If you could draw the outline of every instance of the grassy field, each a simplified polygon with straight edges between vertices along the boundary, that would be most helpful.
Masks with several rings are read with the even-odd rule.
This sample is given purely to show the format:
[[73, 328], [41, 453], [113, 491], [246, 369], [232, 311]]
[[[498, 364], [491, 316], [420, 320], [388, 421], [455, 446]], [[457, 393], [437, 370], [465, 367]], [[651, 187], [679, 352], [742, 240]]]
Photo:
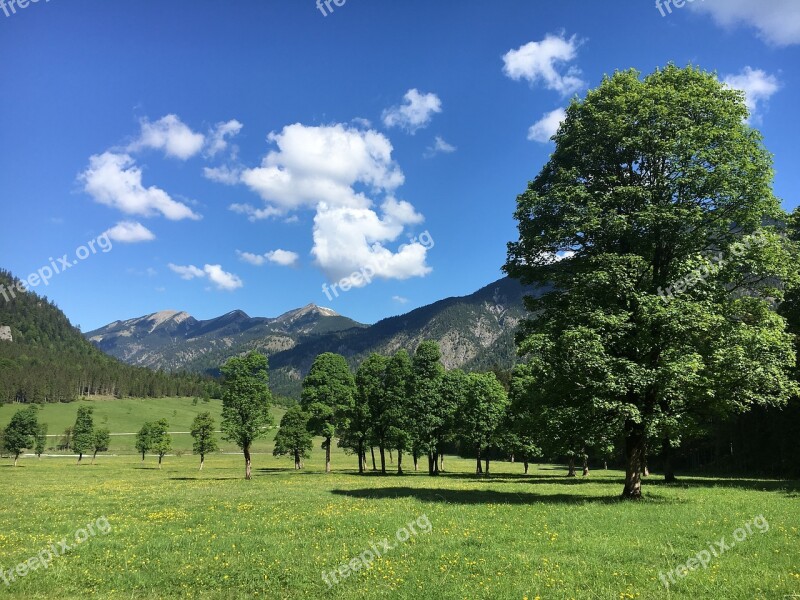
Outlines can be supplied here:
[[[159, 472], [152, 457], [143, 464], [134, 456], [108, 456], [81, 467], [60, 458], [25, 458], [16, 469], [5, 459], [0, 464], [3, 500], [0, 510], [0, 564], [6, 572], [49, 547], [63, 538], [74, 548], [6, 586], [0, 577], [0, 597], [19, 599], [48, 598], [336, 598], [515, 599], [736, 598], [780, 599], [800, 592], [800, 486], [795, 482], [690, 478], [675, 486], [658, 485], [656, 475], [648, 481], [645, 500], [636, 504], [617, 502], [622, 473], [596, 470], [589, 478], [567, 480], [561, 467], [543, 465], [524, 477], [519, 464], [497, 463], [489, 481], [471, 476], [472, 462], [448, 457], [445, 474], [435, 479], [421, 473], [384, 477], [355, 474], [353, 457], [334, 452], [334, 474], [322, 474], [322, 454], [317, 444], [304, 472], [293, 472], [291, 461], [260, 453], [254, 457], [254, 480], [244, 482], [241, 456], [213, 455], [199, 474], [195, 456], [169, 457]], [[658, 578], [724, 537], [730, 544], [736, 530], [762, 515], [769, 529], [752, 527], [746, 538], [666, 589]], [[359, 571], [328, 586], [321, 576], [360, 556]], [[380, 541], [386, 539], [395, 547], [387, 552]], [[89, 538], [75, 545], [76, 536]]]

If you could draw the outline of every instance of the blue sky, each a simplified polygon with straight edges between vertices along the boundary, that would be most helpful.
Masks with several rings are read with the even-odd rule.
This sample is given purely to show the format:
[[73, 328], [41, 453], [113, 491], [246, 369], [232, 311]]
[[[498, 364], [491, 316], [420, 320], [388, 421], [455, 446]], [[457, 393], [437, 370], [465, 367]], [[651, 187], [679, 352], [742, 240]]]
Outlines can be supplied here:
[[[514, 200], [545, 163], [553, 146], [547, 140], [570, 97], [598, 84], [607, 72], [634, 67], [646, 73], [669, 62], [698, 64], [746, 91], [776, 164], [776, 192], [789, 210], [798, 204], [800, 173], [796, 166], [800, 96], [800, 4], [794, 0], [705, 0], [661, 11], [650, 1], [592, 2], [349, 0], [324, 16], [312, 0], [216, 2], [201, 0], [160, 2], [45, 0], [0, 9], [0, 145], [2, 149], [0, 265], [23, 278], [66, 255], [75, 265], [33, 289], [53, 299], [84, 332], [112, 321], [171, 308], [207, 319], [240, 308], [254, 316], [272, 316], [312, 302], [367, 323], [450, 296], [468, 294], [501, 277], [506, 243], [515, 237]], [[99, 237], [94, 253], [78, 249]], [[329, 298], [322, 285], [341, 284]], [[111, 249], [104, 253], [103, 234], [110, 235]]]

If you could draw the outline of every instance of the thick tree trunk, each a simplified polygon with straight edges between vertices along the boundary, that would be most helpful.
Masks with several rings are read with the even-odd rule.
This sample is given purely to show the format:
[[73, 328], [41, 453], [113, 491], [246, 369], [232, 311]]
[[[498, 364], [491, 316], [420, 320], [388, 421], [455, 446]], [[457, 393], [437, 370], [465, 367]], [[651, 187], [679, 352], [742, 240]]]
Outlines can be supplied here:
[[475, 448], [477, 452], [476, 463], [476, 475], [482, 474], [483, 471], [481, 463], [481, 451], [480, 447]]
[[443, 453], [439, 455], [439, 471], [442, 472], [444, 471], [444, 455]]
[[[159, 454], [158, 465], [159, 470], [163, 469], [162, 468], [162, 464], [163, 456], [162, 454]], [[79, 461], [80, 463], [80, 458]]]
[[569, 457], [568, 468], [568, 472], [567, 477], [576, 477], [575, 463], [575, 459], [573, 455]]
[[484, 477], [489, 477], [490, 471], [490, 459], [488, 455], [485, 459], [485, 468]]
[[583, 475], [584, 477], [588, 476], [590, 472], [588, 462], [588, 455], [584, 453], [583, 458]]
[[94, 465], [96, 457], [97, 452], [95, 451], [94, 453], [90, 464], [93, 465]]
[[[301, 465], [300, 453], [298, 449], [295, 449], [294, 453], [295, 463], [295, 469], [300, 471]], [[359, 461], [360, 463], [360, 459], [359, 457]]]
[[397, 468], [398, 466], [397, 472], [400, 476], [403, 474], [402, 465], [403, 451], [400, 449], [398, 449], [398, 459]]
[[529, 464], [527, 460], [525, 461], [524, 462], [524, 474], [528, 474], [529, 470]]
[[14, 463], [14, 467], [17, 467], [18, 459], [20, 454], [18, 452], [15, 456]]
[[415, 472], [419, 471], [418, 470], [418, 455], [415, 451], [412, 454], [414, 469]]
[[331, 454], [331, 437], [326, 438], [325, 446], [326, 450], [326, 473], [331, 473], [331, 466], [330, 462]]
[[373, 445], [372, 447], [371, 445], [371, 451], [372, 465], [372, 469], [373, 471], [377, 471], [375, 454]]
[[249, 445], [243, 449], [246, 466], [245, 477], [246, 480], [252, 480], [251, 465], [251, 460], [250, 449]]
[[364, 446], [363, 442], [359, 442], [358, 451], [358, 466], [359, 474], [363, 474], [364, 470], [364, 462], [365, 464], [364, 455]]
[[205, 460], [204, 454], [201, 454], [201, 457], [200, 466], [199, 470], [202, 471], [204, 467], [204, 458]]
[[631, 424], [626, 427], [625, 449], [626, 467], [626, 476], [624, 489], [622, 495], [622, 499], [632, 499], [637, 500], [641, 498], [641, 474], [644, 467], [645, 455], [645, 436], [637, 424]]
[[385, 453], [385, 449], [382, 444], [380, 445], [379, 446], [379, 450], [381, 469], [381, 474], [384, 475], [386, 474], [386, 466]]
[[389, 452], [390, 464], [394, 464], [393, 460], [393, 456], [392, 449], [389, 449]]
[[438, 452], [434, 452], [433, 455], [433, 474], [434, 476], [438, 476], [440, 472], [439, 469], [439, 456]]
[[142, 453], [142, 461], [140, 462], [144, 463], [145, 459], [145, 455], [146, 453], [144, 450]]

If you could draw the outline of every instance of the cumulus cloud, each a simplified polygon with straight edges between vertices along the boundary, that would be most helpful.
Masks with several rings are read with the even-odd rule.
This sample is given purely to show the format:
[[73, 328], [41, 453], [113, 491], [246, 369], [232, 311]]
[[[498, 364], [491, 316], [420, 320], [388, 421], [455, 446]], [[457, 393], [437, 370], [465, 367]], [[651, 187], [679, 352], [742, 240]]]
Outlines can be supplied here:
[[408, 298], [407, 298], [400, 296], [396, 295], [392, 297], [392, 300], [400, 304], [406, 304], [409, 302]]
[[529, 128], [528, 139], [534, 141], [545, 143], [549, 142], [552, 137], [557, 132], [558, 128], [566, 117], [566, 112], [564, 108], [559, 108], [548, 113], [544, 114], [542, 118]]
[[768, 43], [778, 46], [787, 46], [800, 43], [800, 3], [795, 0], [759, 0], [755, 2], [751, 0], [704, 0], [690, 5], [696, 12], [708, 14], [720, 25], [727, 28], [743, 25], [755, 28], [759, 36]]
[[261, 266], [268, 262], [287, 267], [295, 266], [299, 259], [299, 255], [294, 252], [281, 249], [277, 249], [260, 255], [246, 252], [237, 251], [237, 253], [243, 261], [247, 262], [255, 266]]
[[205, 135], [195, 132], [181, 121], [179, 117], [172, 113], [154, 122], [150, 122], [147, 118], [140, 120], [141, 130], [139, 137], [127, 147], [129, 152], [136, 152], [145, 148], [162, 150], [168, 156], [182, 160], [186, 160], [196, 155], [202, 150], [205, 143]]
[[121, 221], [104, 233], [114, 241], [122, 243], [135, 243], [155, 240], [155, 235], [140, 223], [131, 221]]
[[267, 154], [260, 167], [243, 170], [240, 180], [280, 213], [301, 208], [315, 208], [321, 201], [334, 206], [368, 207], [372, 201], [364, 193], [353, 188], [358, 184], [374, 191], [393, 190], [403, 183], [404, 176], [391, 157], [393, 147], [386, 137], [375, 131], [363, 131], [342, 125], [308, 127], [300, 124], [284, 127], [283, 132], [270, 134], [269, 140], [277, 145], [277, 149]]
[[[371, 209], [320, 206], [314, 220], [314, 245], [312, 253], [320, 267], [332, 281], [339, 280], [363, 269], [371, 270], [373, 276], [388, 279], [405, 279], [427, 275], [432, 269], [425, 263], [429, 247], [417, 242], [402, 245], [393, 253], [385, 244], [398, 240], [408, 222], [417, 222], [421, 217], [414, 211], [410, 212], [397, 202], [390, 199], [383, 206], [383, 218]], [[353, 285], [357, 287], [367, 284], [363, 281]]]
[[581, 79], [581, 71], [575, 66], [567, 67], [567, 63], [574, 61], [577, 57], [577, 52], [580, 42], [575, 35], [568, 39], [563, 34], [559, 36], [548, 33], [544, 40], [530, 42], [515, 50], [511, 50], [503, 56], [505, 76], [517, 81], [524, 79], [533, 84], [541, 83], [548, 89], [556, 91], [563, 96], [568, 96], [578, 91], [587, 84]]
[[447, 154], [454, 153], [457, 149], [456, 147], [448, 143], [440, 136], [436, 136], [433, 144], [427, 148], [424, 154], [425, 158], [430, 158], [439, 154]]
[[185, 280], [200, 279], [207, 278], [217, 289], [225, 291], [232, 291], [243, 286], [242, 281], [237, 275], [224, 271], [220, 264], [215, 265], [207, 264], [201, 269], [193, 265], [182, 266], [169, 263], [168, 267]]
[[417, 130], [428, 126], [435, 114], [442, 112], [442, 102], [435, 93], [421, 93], [416, 89], [410, 89], [404, 96], [404, 103], [385, 110], [382, 115], [383, 124], [387, 127], [400, 127], [413, 135]]
[[739, 74], [725, 76], [723, 82], [730, 87], [744, 92], [746, 105], [751, 115], [751, 120], [759, 121], [760, 117], [760, 111], [765, 103], [780, 89], [780, 84], [776, 76], [769, 74], [762, 70], [753, 69], [747, 65]]
[[163, 190], [154, 186], [145, 188], [142, 182], [142, 172], [130, 155], [109, 152], [98, 155], [93, 155], [90, 159], [88, 168], [78, 177], [84, 185], [84, 190], [97, 202], [117, 209], [127, 214], [146, 216], [161, 214], [169, 220], [196, 219], [201, 218], [184, 204], [173, 199]]
[[[424, 219], [410, 203], [395, 197], [396, 190], [404, 181], [404, 174], [392, 158], [393, 147], [385, 136], [373, 130], [364, 130], [343, 124], [308, 126], [297, 123], [286, 127], [281, 132], [270, 134], [269, 139], [276, 147], [266, 155], [259, 167], [242, 171], [240, 181], [262, 197], [265, 203], [263, 208], [241, 203], [231, 205], [230, 209], [246, 216], [252, 221], [273, 217], [293, 218], [289, 213], [304, 209], [315, 210], [312, 253], [316, 263], [330, 280], [337, 280], [364, 267], [373, 269], [378, 277], [403, 279], [427, 274], [430, 270], [426, 263], [427, 247], [420, 244], [410, 244], [394, 250], [389, 245], [396, 243], [407, 227], [422, 223]], [[263, 258], [273, 262], [288, 261], [293, 257], [276, 254]], [[257, 254], [242, 259], [264, 264]], [[375, 197], [382, 198], [380, 206], [375, 208]]]
[[235, 137], [243, 129], [243, 124], [236, 120], [229, 120], [231, 121], [217, 123], [211, 130], [208, 135], [205, 152], [207, 156], [212, 157], [221, 152], [225, 151], [229, 147], [228, 138]]

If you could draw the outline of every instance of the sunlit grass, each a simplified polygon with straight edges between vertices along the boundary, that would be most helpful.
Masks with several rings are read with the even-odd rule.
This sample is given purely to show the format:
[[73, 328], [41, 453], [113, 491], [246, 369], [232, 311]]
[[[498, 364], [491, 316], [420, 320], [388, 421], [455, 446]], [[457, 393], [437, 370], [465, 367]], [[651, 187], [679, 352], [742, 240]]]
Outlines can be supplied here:
[[[335, 452], [333, 473], [325, 476], [318, 441], [304, 472], [294, 473], [291, 460], [260, 453], [254, 457], [254, 481], [243, 481], [244, 465], [241, 456], [213, 455], [200, 474], [196, 456], [169, 457], [160, 472], [151, 457], [143, 466], [135, 456], [104, 457], [96, 466], [78, 466], [64, 459], [24, 459], [15, 470], [6, 459], [0, 465], [4, 501], [0, 507], [0, 563], [6, 570], [101, 516], [107, 516], [113, 530], [106, 536], [97, 535], [62, 557], [6, 587], [0, 579], [0, 596], [11, 598], [414, 598], [446, 599], [681, 598], [778, 598], [800, 591], [800, 499], [797, 485], [784, 482], [686, 478], [675, 487], [657, 484], [657, 475], [648, 480], [644, 502], [620, 503], [621, 473], [596, 470], [588, 479], [566, 479], [562, 468], [544, 465], [523, 477], [520, 464], [497, 463], [489, 480], [472, 477], [473, 462], [447, 457], [447, 473], [434, 479], [422, 473], [382, 477], [354, 473], [355, 458]], [[677, 566], [759, 514], [769, 520], [769, 532], [755, 534], [665, 591], [657, 575]], [[363, 570], [329, 589], [322, 577], [423, 514], [433, 526], [431, 534], [415, 536]]]

